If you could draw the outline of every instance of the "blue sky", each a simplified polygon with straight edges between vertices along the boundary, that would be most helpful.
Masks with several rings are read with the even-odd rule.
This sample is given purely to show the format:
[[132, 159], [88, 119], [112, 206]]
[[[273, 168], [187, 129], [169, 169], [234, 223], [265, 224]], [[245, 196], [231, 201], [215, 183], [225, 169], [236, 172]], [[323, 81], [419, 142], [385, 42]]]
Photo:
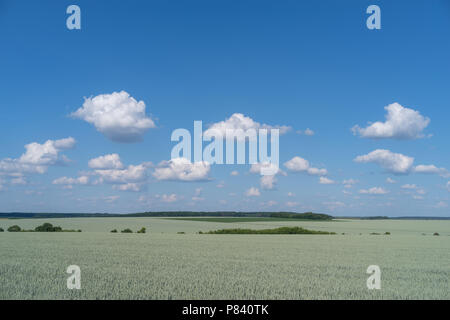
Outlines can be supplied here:
[[[450, 192], [449, 108], [450, 94], [450, 4], [446, 1], [189, 1], [19, 1], [0, 1], [0, 91], [1, 119], [0, 134], [0, 211], [75, 212], [131, 212], [157, 210], [219, 210], [310, 211], [330, 213], [334, 215], [449, 216]], [[268, 184], [263, 183], [259, 174], [251, 173], [251, 165], [211, 165], [199, 173], [194, 163], [185, 165], [192, 175], [184, 179], [177, 175], [177, 164], [169, 162], [174, 142], [169, 141], [172, 131], [180, 127], [193, 131], [193, 120], [202, 120], [205, 128], [232, 118], [253, 125], [287, 126], [291, 129], [280, 137], [280, 173]], [[366, 9], [371, 3], [381, 7], [381, 30], [368, 30]], [[81, 8], [81, 30], [68, 30], [66, 8], [75, 3]], [[119, 112], [98, 116], [96, 107]], [[326, 175], [306, 169], [304, 159], [310, 168], [326, 169]]]

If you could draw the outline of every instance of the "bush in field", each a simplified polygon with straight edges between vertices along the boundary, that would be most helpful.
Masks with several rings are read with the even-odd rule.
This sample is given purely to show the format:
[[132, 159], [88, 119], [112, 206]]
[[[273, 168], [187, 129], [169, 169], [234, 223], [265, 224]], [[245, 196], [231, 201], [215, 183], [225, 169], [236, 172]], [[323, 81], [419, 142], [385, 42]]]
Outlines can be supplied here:
[[136, 232], [138, 233], [146, 233], [146, 229], [147, 228], [143, 227], [138, 231]]
[[212, 231], [207, 232], [207, 234], [321, 234], [326, 235], [335, 234], [334, 232], [330, 232], [310, 230], [299, 227], [280, 227], [273, 229], [262, 229], [258, 230], [248, 229], [224, 229]]
[[21, 230], [21, 229], [18, 225], [14, 225], [12, 227], [11, 225], [8, 229], [7, 228], [8, 232], [20, 232]]
[[114, 229], [109, 232], [113, 233], [117, 233], [118, 232], [117, 229]]
[[122, 230], [121, 233], [132, 233], [134, 232], [130, 229], [129, 228]]
[[0, 232], [4, 232], [4, 229], [0, 228]]
[[34, 231], [37, 232], [61, 232], [63, 231], [61, 227], [59, 226], [54, 226], [50, 223], [45, 223], [41, 225], [37, 227], [36, 227]]
[[432, 235], [436, 236], [439, 236], [439, 233], [436, 232]]
[[385, 235], [390, 235], [392, 233], [389, 232], [385, 232]]

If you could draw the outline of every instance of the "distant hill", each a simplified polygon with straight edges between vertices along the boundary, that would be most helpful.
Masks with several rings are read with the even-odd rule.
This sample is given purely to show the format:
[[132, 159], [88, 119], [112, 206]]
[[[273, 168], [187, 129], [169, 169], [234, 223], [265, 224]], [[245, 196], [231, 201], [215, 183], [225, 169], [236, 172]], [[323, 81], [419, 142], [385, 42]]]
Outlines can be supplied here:
[[304, 213], [288, 212], [240, 212], [228, 211], [206, 212], [184, 211], [168, 211], [166, 212], [147, 212], [139, 213], [121, 214], [99, 213], [24, 213], [20, 212], [4, 213], [0, 213], [0, 218], [20, 219], [29, 218], [56, 218], [97, 217], [262, 217], [285, 218], [309, 220], [333, 220], [332, 216], [324, 214], [308, 212]]

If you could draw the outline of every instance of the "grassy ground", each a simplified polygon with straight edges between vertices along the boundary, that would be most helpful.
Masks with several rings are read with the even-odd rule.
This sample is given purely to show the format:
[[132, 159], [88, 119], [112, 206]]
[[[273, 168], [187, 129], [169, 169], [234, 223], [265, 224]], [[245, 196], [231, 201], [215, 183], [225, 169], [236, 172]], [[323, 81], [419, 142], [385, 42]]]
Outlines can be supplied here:
[[[333, 222], [259, 221], [232, 223], [149, 218], [81, 218], [73, 219], [2, 220], [0, 226], [6, 230], [9, 225], [16, 224], [29, 229], [48, 221], [68, 229], [82, 229], [83, 233], [0, 233], [0, 299], [261, 299], [450, 299], [449, 287], [450, 271], [450, 221], [371, 221], [351, 220], [346, 223]], [[281, 225], [300, 226], [315, 230], [336, 231], [337, 235], [207, 235], [196, 234], [199, 230], [206, 231], [224, 228], [273, 228]], [[81, 266], [82, 289], [78, 291], [66, 289], [66, 267], [73, 264]], [[366, 268], [373, 264], [381, 266], [382, 290], [368, 290]], [[123, 229], [128, 227], [135, 231], [146, 226], [148, 234], [110, 234], [111, 229]], [[371, 236], [371, 232], [383, 233], [391, 231], [391, 236]], [[432, 232], [439, 232], [441, 236], [432, 236]]]

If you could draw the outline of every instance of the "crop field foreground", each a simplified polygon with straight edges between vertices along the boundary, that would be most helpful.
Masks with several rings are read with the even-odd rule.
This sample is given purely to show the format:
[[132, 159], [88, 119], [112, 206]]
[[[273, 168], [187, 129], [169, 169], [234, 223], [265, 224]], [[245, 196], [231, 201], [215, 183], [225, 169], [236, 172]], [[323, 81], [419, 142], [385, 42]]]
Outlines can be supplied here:
[[[201, 221], [160, 218], [62, 218], [58, 219], [28, 219], [0, 220], [0, 227], [6, 230], [9, 226], [18, 225], [24, 229], [32, 229], [46, 222], [68, 229], [82, 229], [82, 233], [62, 232], [51, 233], [23, 232], [0, 232], [0, 299], [450, 299], [449, 281], [450, 277], [450, 221], [349, 220], [333, 221], [241, 221], [233, 222]], [[320, 231], [335, 232], [335, 235], [295, 234], [289, 235], [197, 234], [201, 232], [231, 228], [264, 229], [295, 226]], [[378, 265], [381, 270], [381, 290], [369, 290], [365, 284], [369, 276], [366, 272], [369, 265]], [[69, 275], [65, 272], [69, 265], [78, 265], [81, 270], [81, 290], [69, 290], [66, 285]], [[132, 234], [110, 233], [112, 229], [122, 230], [126, 228], [133, 230]], [[148, 231], [144, 234], [135, 234], [144, 227]]]

